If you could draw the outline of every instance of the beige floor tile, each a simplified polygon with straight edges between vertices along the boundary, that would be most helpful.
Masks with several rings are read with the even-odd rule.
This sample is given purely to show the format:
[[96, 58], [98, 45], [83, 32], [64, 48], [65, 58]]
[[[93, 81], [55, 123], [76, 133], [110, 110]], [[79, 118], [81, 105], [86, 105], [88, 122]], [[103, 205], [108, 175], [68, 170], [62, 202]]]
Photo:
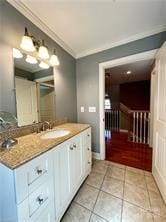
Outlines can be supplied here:
[[92, 158], [92, 167], [97, 161], [97, 160]]
[[144, 171], [145, 176], [152, 177], [153, 177], [152, 173], [148, 171]]
[[131, 203], [143, 208], [147, 210], [150, 210], [150, 205], [148, 191], [139, 187], [137, 187], [127, 183], [125, 183], [124, 192], [124, 200], [125, 200]]
[[65, 215], [61, 221], [62, 222], [88, 222], [90, 218], [91, 214], [92, 213], [88, 210], [73, 202], [69, 208]]
[[92, 214], [90, 221], [91, 222], [108, 222], [106, 220], [94, 214]]
[[119, 168], [122, 169], [126, 169], [126, 166], [125, 165], [113, 162], [111, 162], [111, 160], [109, 165], [114, 167], [114, 166]]
[[166, 217], [166, 206], [160, 194], [152, 191], [149, 191], [150, 201], [151, 205], [151, 209], [153, 213], [161, 216]]
[[108, 166], [110, 166], [111, 162], [111, 161], [104, 160], [100, 160], [101, 162]]
[[102, 186], [101, 190], [102, 190], [113, 195], [122, 199], [123, 197], [124, 182], [113, 178], [105, 178], [105, 179]]
[[123, 206], [122, 222], [153, 222], [153, 218], [151, 213], [131, 204], [124, 201]]
[[106, 175], [106, 177], [110, 177], [124, 181], [125, 175], [125, 170], [117, 167], [111, 167], [113, 168], [108, 168]]
[[126, 169], [128, 171], [129, 171], [139, 174], [144, 175], [144, 171], [140, 169], [135, 168], [127, 166]]
[[101, 191], [97, 200], [97, 202], [94, 209], [94, 213], [95, 213], [105, 219], [109, 221], [110, 222], [120, 222], [121, 220], [122, 201], [123, 200], [121, 200], [117, 198], [112, 196], [112, 195], [105, 193]]
[[95, 172], [105, 175], [107, 170], [108, 166], [102, 162], [97, 161], [97, 163], [96, 161], [92, 168], [92, 172]]
[[140, 188], [147, 189], [146, 182], [144, 174], [140, 174], [136, 173], [133, 171], [127, 170], [125, 176], [125, 182], [126, 182], [135, 186], [142, 187]]
[[88, 208], [89, 210], [93, 210], [94, 206], [95, 203], [99, 192], [99, 190], [93, 187], [86, 184], [84, 184], [79, 191], [74, 200], [77, 203], [83, 206], [84, 207]]
[[104, 176], [105, 175], [96, 172], [92, 172], [88, 177], [86, 181], [86, 184], [93, 186], [99, 189], [100, 189], [103, 182]]
[[152, 175], [152, 177], [151, 177], [147, 176], [145, 177], [146, 179], [147, 187], [149, 191], [153, 191], [157, 193], [159, 193], [159, 190], [155, 181]]
[[154, 219], [154, 222], [166, 222], [166, 218], [161, 217], [156, 215], [153, 215]]
[[109, 164], [110, 166], [110, 161], [104, 160], [96, 160], [95, 163], [96, 163], [108, 166]]
[[111, 177], [111, 175], [113, 167], [112, 168], [110, 167], [107, 168], [106, 177]]

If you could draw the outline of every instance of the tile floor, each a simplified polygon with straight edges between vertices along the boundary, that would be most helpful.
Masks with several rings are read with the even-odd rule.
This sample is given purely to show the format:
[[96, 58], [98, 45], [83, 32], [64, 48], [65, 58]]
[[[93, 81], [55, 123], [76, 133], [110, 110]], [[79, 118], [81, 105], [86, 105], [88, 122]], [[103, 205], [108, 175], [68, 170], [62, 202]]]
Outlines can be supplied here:
[[156, 184], [151, 173], [149, 172], [115, 163], [106, 161], [99, 161], [95, 160], [93, 165], [91, 174], [89, 176], [81, 187], [62, 220], [62, 222], [166, 222], [166, 206], [163, 201], [160, 194]]

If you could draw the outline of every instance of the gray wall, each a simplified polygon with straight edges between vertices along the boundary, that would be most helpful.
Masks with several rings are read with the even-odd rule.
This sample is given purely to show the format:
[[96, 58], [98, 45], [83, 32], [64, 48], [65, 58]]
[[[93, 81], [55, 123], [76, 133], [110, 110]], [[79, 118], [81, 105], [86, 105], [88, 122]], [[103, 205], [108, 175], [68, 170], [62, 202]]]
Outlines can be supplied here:
[[[39, 29], [20, 13], [8, 3], [4, 0], [0, 0], [0, 37], [0, 58], [0, 110], [5, 110], [10, 112], [15, 113], [16, 108], [15, 104], [14, 85], [13, 63], [12, 54], [12, 48], [14, 47], [18, 48], [20, 44], [21, 38], [24, 33], [24, 28], [28, 27], [29, 32], [34, 35], [38, 39], [44, 39], [49, 49], [51, 50], [50, 53], [52, 53], [54, 48], [56, 48], [60, 63], [59, 67], [56, 70], [55, 82], [56, 92], [56, 118], [58, 119], [66, 117], [71, 121], [76, 121], [77, 117], [76, 91], [76, 73], [75, 68], [76, 62], [74, 58], [70, 55], [43, 32]], [[3, 52], [1, 51], [3, 47]]]
[[108, 90], [107, 88], [107, 91], [109, 95], [111, 102], [111, 107], [114, 109], [119, 108], [120, 98], [120, 85], [112, 84], [114, 85], [110, 85], [109, 88]]
[[[77, 85], [77, 102], [78, 118], [78, 122], [84, 122], [92, 124], [93, 147], [93, 151], [100, 152], [99, 141], [99, 63], [130, 55], [135, 54], [154, 49], [159, 48], [166, 39], [166, 31], [152, 36], [123, 45], [103, 51], [95, 54], [78, 59], [76, 63]], [[88, 106], [97, 106], [97, 113], [88, 113]], [[80, 106], [85, 106], [85, 112], [83, 113], [80, 112]]]

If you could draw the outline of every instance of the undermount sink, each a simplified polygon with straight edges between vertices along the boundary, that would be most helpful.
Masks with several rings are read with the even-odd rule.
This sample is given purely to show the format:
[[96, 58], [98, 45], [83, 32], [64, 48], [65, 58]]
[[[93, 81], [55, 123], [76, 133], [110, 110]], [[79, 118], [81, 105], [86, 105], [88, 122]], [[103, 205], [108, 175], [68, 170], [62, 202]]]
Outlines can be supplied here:
[[41, 136], [42, 139], [52, 139], [62, 137], [67, 135], [71, 132], [67, 130], [65, 130], [61, 129], [63, 130], [56, 130], [48, 132]]

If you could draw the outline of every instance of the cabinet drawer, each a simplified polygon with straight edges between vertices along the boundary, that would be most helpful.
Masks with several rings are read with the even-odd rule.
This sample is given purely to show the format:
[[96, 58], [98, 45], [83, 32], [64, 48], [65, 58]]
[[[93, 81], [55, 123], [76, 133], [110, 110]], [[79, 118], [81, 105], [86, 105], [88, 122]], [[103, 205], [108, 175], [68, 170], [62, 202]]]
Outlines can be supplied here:
[[38, 159], [33, 161], [27, 171], [27, 181], [29, 186], [36, 180], [40, 177], [47, 173], [48, 173], [48, 156], [47, 158], [45, 154], [44, 157], [42, 157]]
[[29, 199], [29, 217], [32, 217], [35, 212], [39, 210], [41, 211], [41, 209], [45, 209], [46, 205], [47, 206], [50, 199], [50, 189], [49, 184], [47, 181], [45, 184], [41, 185], [39, 189], [30, 195], [28, 199]]
[[52, 222], [54, 217], [53, 208], [54, 210], [53, 199], [51, 195], [53, 193], [53, 189], [48, 180], [47, 182], [39, 187], [37, 191], [33, 192], [29, 197], [24, 200], [21, 204], [17, 205], [18, 211], [18, 221], [21, 222]]
[[54, 220], [54, 219], [51, 207], [49, 204], [46, 208], [41, 214], [35, 221], [36, 222], [53, 222]]
[[31, 193], [41, 185], [46, 180], [47, 180], [49, 174], [51, 161], [49, 152], [48, 152], [44, 154], [22, 166], [15, 170], [15, 177], [16, 197], [16, 201], [18, 205], [21, 201], [22, 201]]

